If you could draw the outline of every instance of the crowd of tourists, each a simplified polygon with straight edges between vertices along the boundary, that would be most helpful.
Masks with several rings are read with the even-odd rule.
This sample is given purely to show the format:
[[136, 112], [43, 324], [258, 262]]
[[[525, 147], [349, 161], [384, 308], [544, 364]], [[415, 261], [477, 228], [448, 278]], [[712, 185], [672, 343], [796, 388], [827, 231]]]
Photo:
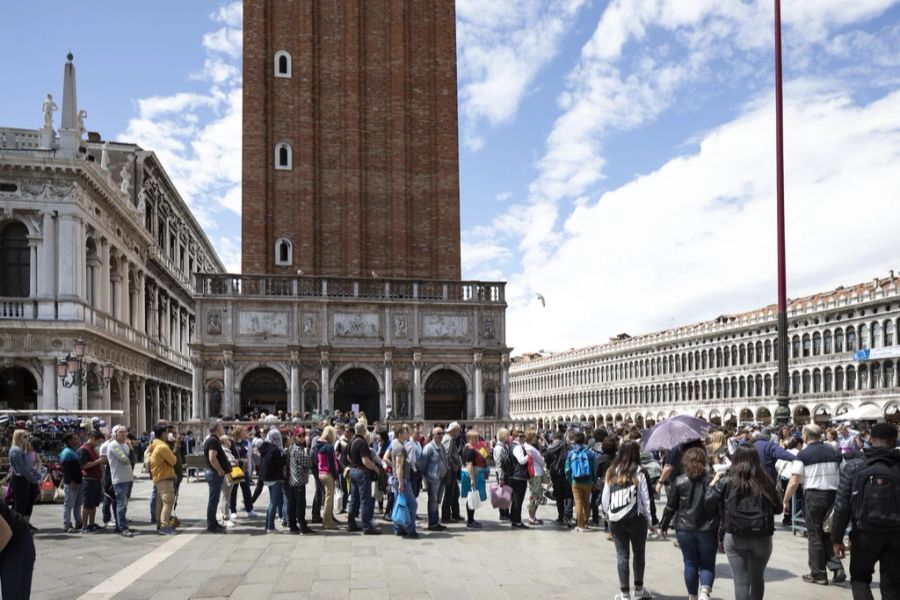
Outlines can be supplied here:
[[[762, 599], [777, 514], [784, 526], [802, 518], [808, 543], [809, 572], [801, 578], [809, 584], [830, 585], [848, 579], [842, 561], [851, 548], [849, 570], [854, 599], [869, 599], [875, 565], [880, 563], [880, 586], [883, 599], [900, 599], [900, 460], [896, 426], [884, 423], [856, 430], [847, 426], [823, 431], [817, 424], [773, 430], [750, 426], [727, 430], [717, 428], [661, 452], [648, 452], [640, 445], [650, 432], [632, 425], [593, 429], [572, 423], [553, 430], [499, 428], [492, 437], [454, 423], [426, 430], [414, 424], [369, 424], [364, 417], [335, 416], [308, 426], [265, 416], [243, 424], [211, 423], [203, 440], [162, 421], [148, 435], [136, 438], [123, 426], [66, 435], [61, 460], [64, 481], [63, 530], [74, 535], [113, 531], [127, 537], [135, 535], [128, 509], [135, 471], [145, 470], [153, 481], [149, 518], [159, 535], [174, 536], [182, 525], [176, 514], [179, 488], [187, 468], [186, 457], [196, 449], [202, 454], [208, 491], [206, 532], [224, 533], [237, 525], [239, 497], [247, 525], [263, 520], [265, 532], [307, 534], [338, 529], [369, 535], [383, 534], [379, 522], [390, 523], [390, 533], [412, 540], [420, 539], [418, 519], [426, 531], [436, 532], [458, 523], [470, 531], [483, 528], [475, 516], [493, 506], [500, 520], [516, 530], [543, 527], [537, 507], [555, 502], [556, 521], [545, 525], [578, 533], [601, 528], [615, 547], [620, 600], [652, 598], [645, 576], [646, 543], [670, 536], [683, 555], [685, 588], [690, 600], [708, 600], [715, 584], [717, 554], [725, 553], [733, 575], [735, 599]], [[27, 597], [35, 555], [30, 520], [38, 472], [27, 431], [16, 431], [9, 454], [11, 507], [0, 499], [0, 581], [3, 597]], [[265, 510], [254, 510], [264, 489], [268, 492]], [[420, 497], [428, 508], [418, 516]], [[307, 488], [313, 501], [307, 511]]]

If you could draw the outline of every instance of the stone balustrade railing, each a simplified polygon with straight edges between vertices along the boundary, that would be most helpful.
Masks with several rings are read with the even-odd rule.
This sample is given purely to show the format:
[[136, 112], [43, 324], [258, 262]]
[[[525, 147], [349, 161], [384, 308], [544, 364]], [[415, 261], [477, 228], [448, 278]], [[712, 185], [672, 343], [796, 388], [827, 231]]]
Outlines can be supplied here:
[[27, 298], [0, 298], [0, 319], [19, 319], [32, 320], [37, 318], [37, 304], [36, 300]]
[[201, 274], [195, 274], [195, 290], [202, 297], [286, 297], [361, 300], [396, 300], [438, 302], [457, 302], [481, 304], [505, 304], [505, 282], [446, 281], [399, 279], [326, 277], [258, 275]]

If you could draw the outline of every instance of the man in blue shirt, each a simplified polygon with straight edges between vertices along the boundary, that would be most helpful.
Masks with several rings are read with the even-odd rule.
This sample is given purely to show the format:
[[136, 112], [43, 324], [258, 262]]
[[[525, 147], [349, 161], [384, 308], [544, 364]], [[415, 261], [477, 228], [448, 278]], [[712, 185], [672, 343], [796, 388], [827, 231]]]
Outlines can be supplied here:
[[74, 433], [69, 432], [63, 437], [64, 447], [59, 456], [63, 476], [64, 492], [64, 501], [63, 528], [66, 533], [77, 533], [83, 528], [81, 516], [83, 498], [82, 485], [82, 474], [77, 449], [80, 446], [78, 436]]

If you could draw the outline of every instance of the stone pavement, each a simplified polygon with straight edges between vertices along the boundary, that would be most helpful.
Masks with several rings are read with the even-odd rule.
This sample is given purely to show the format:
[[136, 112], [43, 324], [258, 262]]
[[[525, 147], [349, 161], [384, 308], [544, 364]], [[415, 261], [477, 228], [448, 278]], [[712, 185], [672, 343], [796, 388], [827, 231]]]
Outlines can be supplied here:
[[[612, 598], [618, 590], [614, 547], [602, 532], [576, 533], [554, 527], [555, 506], [542, 506], [539, 515], [549, 524], [526, 531], [515, 531], [499, 523], [496, 511], [484, 506], [476, 514], [486, 527], [480, 531], [467, 531], [464, 525], [454, 525], [442, 533], [422, 532], [421, 540], [408, 540], [391, 535], [365, 536], [339, 531], [312, 535], [264, 534], [262, 518], [239, 517], [237, 527], [225, 535], [203, 534], [207, 486], [203, 482], [183, 484], [177, 512], [183, 522], [182, 532], [173, 537], [156, 536], [148, 523], [150, 483], [144, 476], [136, 484], [128, 514], [141, 534], [129, 540], [109, 532], [86, 535], [69, 535], [61, 533], [61, 505], [37, 505], [33, 521], [41, 530], [36, 537], [38, 557], [34, 576], [33, 599], [97, 599], [280, 598], [364, 599], [414, 598], [569, 599]], [[825, 600], [849, 598], [849, 586], [810, 586], [799, 579], [806, 570], [806, 540], [780, 530], [775, 536], [775, 550], [767, 572], [767, 599], [792, 600], [799, 594]], [[646, 585], [658, 599], [686, 599], [683, 585], [681, 554], [671, 541], [652, 541], [647, 546]], [[733, 598], [730, 569], [723, 555], [719, 555], [714, 598]], [[265, 491], [256, 509], [266, 508], [267, 498]], [[390, 533], [390, 524], [381, 522], [384, 533]], [[424, 493], [420, 498], [420, 514], [424, 513]]]

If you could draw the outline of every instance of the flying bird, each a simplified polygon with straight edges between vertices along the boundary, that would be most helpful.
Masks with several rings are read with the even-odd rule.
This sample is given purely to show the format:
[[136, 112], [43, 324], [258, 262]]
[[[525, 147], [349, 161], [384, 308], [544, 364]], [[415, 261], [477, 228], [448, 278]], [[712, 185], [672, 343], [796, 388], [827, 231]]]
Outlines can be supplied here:
[[544, 296], [540, 293], [536, 293], [536, 297], [541, 301], [543, 307], [545, 308], [546, 306], [546, 301]]
[[378, 275], [375, 270], [372, 270], [371, 272], [371, 276], [374, 278], [378, 278]]
[[304, 275], [304, 271], [302, 269], [298, 269], [297, 271], [297, 275], [299, 276], [303, 276]]

